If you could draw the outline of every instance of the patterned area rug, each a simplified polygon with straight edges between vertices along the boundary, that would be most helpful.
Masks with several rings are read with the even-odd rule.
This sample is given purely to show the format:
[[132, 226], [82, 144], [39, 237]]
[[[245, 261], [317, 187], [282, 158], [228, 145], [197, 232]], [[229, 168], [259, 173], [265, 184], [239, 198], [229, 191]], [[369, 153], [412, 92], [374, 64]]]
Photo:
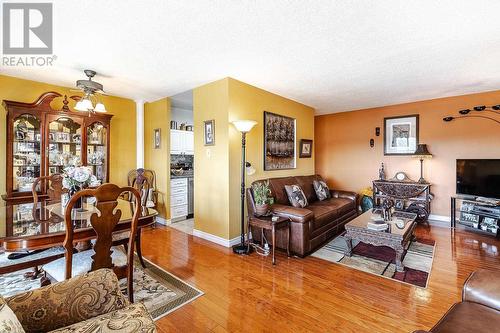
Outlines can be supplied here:
[[[134, 301], [144, 303], [152, 317], [156, 320], [201, 296], [203, 292], [191, 286], [168, 272], [145, 259], [147, 268], [143, 269], [137, 259], [134, 265]], [[0, 294], [5, 297], [14, 295], [28, 290], [35, 289], [40, 287], [40, 278], [36, 279], [28, 279], [24, 278], [24, 271], [0, 275]], [[126, 279], [121, 279], [120, 284], [122, 289], [126, 295]]]
[[426, 288], [433, 261], [435, 245], [435, 241], [419, 239], [412, 241], [408, 249], [404, 255], [403, 263], [405, 267], [404, 272], [396, 272], [395, 265], [395, 251], [389, 247], [381, 246], [374, 246], [353, 240], [353, 249], [352, 256], [348, 257], [343, 254], [346, 249], [346, 243], [343, 236], [337, 236], [336, 238], [311, 255], [325, 260], [337, 263], [356, 269], [420, 287]]

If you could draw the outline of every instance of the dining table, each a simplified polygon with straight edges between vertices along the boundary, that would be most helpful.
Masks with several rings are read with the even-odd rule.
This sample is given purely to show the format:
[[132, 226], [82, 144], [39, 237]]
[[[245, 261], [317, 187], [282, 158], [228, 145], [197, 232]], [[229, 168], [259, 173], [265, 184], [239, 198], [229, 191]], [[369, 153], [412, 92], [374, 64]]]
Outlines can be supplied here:
[[[0, 274], [3, 274], [42, 265], [64, 256], [64, 252], [61, 247], [66, 237], [64, 216], [66, 207], [60, 202], [53, 203], [41, 201], [36, 204], [32, 202], [27, 203], [9, 204], [0, 206]], [[72, 211], [72, 219], [74, 227], [74, 242], [82, 244], [98, 237], [90, 222], [90, 217], [99, 212], [93, 201], [88, 199], [81, 208]], [[135, 210], [135, 203], [127, 200], [119, 199], [115, 210], [121, 210], [120, 219], [113, 232], [118, 234], [130, 230], [132, 218]], [[143, 228], [154, 225], [158, 213], [154, 208], [140, 207], [141, 211], [138, 223], [137, 240], [140, 244], [140, 235]]]

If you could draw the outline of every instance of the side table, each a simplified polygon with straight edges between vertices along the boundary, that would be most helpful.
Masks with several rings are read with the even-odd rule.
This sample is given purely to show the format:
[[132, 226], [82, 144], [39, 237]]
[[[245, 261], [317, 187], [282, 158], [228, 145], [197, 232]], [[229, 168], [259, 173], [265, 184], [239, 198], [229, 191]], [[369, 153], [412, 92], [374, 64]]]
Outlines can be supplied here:
[[264, 239], [264, 230], [270, 230], [272, 234], [272, 262], [274, 266], [276, 264], [275, 255], [276, 234], [276, 230], [286, 228], [287, 232], [287, 255], [290, 256], [289, 246], [290, 242], [290, 220], [284, 217], [280, 217], [275, 221], [273, 221], [271, 216], [265, 216], [259, 217], [251, 216], [249, 219], [249, 226], [255, 227], [261, 229], [261, 243], [263, 247]]

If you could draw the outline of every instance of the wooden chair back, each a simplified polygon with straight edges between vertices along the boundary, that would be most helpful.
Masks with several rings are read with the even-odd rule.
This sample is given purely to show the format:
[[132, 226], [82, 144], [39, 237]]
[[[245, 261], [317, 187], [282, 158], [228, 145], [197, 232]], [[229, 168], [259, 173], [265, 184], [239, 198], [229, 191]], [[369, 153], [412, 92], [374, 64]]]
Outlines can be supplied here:
[[[140, 196], [138, 191], [132, 187], [118, 187], [117, 185], [106, 183], [94, 189], [87, 189], [79, 191], [70, 199], [66, 208], [65, 215], [66, 235], [64, 243], [66, 263], [65, 272], [65, 278], [68, 279], [72, 277], [72, 261], [74, 244], [73, 243], [74, 237], [73, 208], [76, 202], [83, 197], [95, 197], [95, 207], [99, 212], [90, 214], [90, 224], [96, 233], [97, 237], [94, 247], [95, 254], [92, 257], [91, 271], [97, 270], [103, 268], [110, 268], [116, 273], [119, 278], [127, 277], [127, 288], [130, 301], [133, 302], [133, 290], [132, 286], [133, 280], [134, 242], [137, 234], [138, 222], [141, 211]], [[128, 244], [127, 259], [127, 265], [122, 267], [115, 266], [112, 261], [111, 252], [113, 232], [120, 220], [122, 213], [120, 209], [116, 209], [120, 195], [125, 192], [129, 192], [134, 199], [133, 206], [134, 213], [132, 219]]]
[[[49, 222], [57, 219], [58, 218], [50, 214], [50, 212], [45, 209], [45, 206], [56, 203], [61, 202], [61, 195], [68, 192], [68, 190], [63, 188], [62, 182], [63, 178], [61, 174], [52, 174], [54, 175], [37, 177], [33, 183], [32, 187], [33, 203], [33, 217], [36, 222]], [[40, 201], [40, 195], [47, 195], [46, 199]]]
[[[141, 195], [142, 203], [143, 207], [145, 205], [150, 191], [156, 192], [156, 176], [154, 171], [142, 168], [138, 168], [130, 171], [127, 176], [128, 185], [137, 189]], [[156, 199], [153, 196], [153, 201]]]
[[47, 201], [50, 201], [52, 203], [56, 203], [61, 201], [61, 195], [68, 192], [67, 189], [64, 189], [62, 183], [63, 179], [62, 175], [58, 174], [52, 174], [54, 175], [37, 177], [33, 183], [32, 188], [32, 193], [34, 200], [35, 205], [40, 201], [38, 189], [40, 190], [40, 194], [44, 195], [45, 193], [47, 196]]

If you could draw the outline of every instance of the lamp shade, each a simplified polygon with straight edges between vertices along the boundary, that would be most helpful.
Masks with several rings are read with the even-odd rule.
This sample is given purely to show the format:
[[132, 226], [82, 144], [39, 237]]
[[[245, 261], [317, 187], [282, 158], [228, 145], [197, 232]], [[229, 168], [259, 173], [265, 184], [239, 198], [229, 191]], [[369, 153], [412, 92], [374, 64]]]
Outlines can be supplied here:
[[88, 111], [93, 109], [93, 105], [89, 98], [84, 98], [77, 102], [76, 106], [75, 104], [75, 109], [79, 111], [83, 111], [88, 112]]
[[432, 156], [432, 154], [428, 151], [427, 146], [426, 144], [418, 144], [416, 150], [413, 155], [416, 157], [425, 158], [431, 158]]
[[96, 112], [104, 113], [107, 112], [105, 107], [104, 104], [99, 102], [100, 103], [97, 103], [94, 109], [95, 113]]
[[239, 132], [245, 133], [249, 132], [257, 123], [256, 121], [250, 120], [236, 120], [232, 122], [232, 123]]

